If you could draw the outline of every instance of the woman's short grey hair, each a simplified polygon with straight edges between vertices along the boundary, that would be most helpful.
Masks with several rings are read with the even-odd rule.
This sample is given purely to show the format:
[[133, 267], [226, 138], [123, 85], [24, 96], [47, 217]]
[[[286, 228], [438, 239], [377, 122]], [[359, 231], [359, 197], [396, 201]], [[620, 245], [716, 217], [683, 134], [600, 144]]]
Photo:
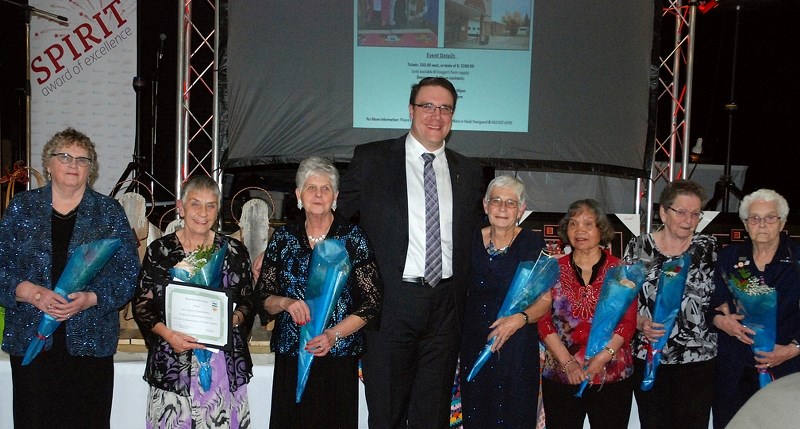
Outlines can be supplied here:
[[338, 170], [331, 161], [325, 158], [317, 156], [311, 156], [302, 161], [299, 166], [296, 176], [296, 187], [301, 190], [302, 190], [307, 179], [314, 175], [321, 175], [326, 176], [330, 179], [333, 190], [334, 193], [338, 192], [339, 178], [339, 174]]
[[524, 183], [518, 178], [506, 175], [501, 175], [493, 179], [488, 186], [484, 197], [486, 201], [488, 201], [493, 190], [499, 187], [508, 187], [515, 193], [521, 207], [526, 201], [527, 197]]
[[99, 169], [95, 145], [88, 136], [81, 132], [69, 127], [55, 134], [44, 146], [42, 152], [42, 163], [43, 171], [47, 176], [49, 164], [55, 160], [50, 154], [57, 153], [62, 149], [73, 145], [86, 150], [92, 162], [89, 167], [88, 181], [90, 185], [97, 178]]
[[679, 195], [695, 196], [699, 198], [702, 204], [706, 198], [706, 193], [703, 187], [696, 182], [689, 179], [679, 179], [667, 184], [660, 194], [659, 203], [660, 207], [671, 207]]
[[593, 213], [596, 219], [596, 225], [600, 232], [600, 245], [606, 245], [614, 239], [615, 232], [604, 208], [599, 202], [593, 199], [582, 199], [571, 203], [564, 217], [559, 221], [558, 232], [559, 237], [564, 244], [569, 243], [571, 246], [567, 232], [569, 221], [582, 210], [585, 209]]
[[771, 189], [761, 188], [745, 196], [742, 200], [739, 207], [739, 217], [743, 220], [750, 216], [750, 207], [752, 203], [757, 201], [770, 202], [776, 202], [777, 204], [778, 214], [784, 222], [789, 214], [789, 206], [787, 200], [782, 195]]
[[186, 198], [190, 192], [207, 190], [212, 192], [215, 196], [219, 205], [221, 198], [221, 194], [218, 183], [209, 176], [201, 174], [199, 175], [193, 176], [186, 180], [181, 190], [180, 198], [183, 204], [187, 204]]

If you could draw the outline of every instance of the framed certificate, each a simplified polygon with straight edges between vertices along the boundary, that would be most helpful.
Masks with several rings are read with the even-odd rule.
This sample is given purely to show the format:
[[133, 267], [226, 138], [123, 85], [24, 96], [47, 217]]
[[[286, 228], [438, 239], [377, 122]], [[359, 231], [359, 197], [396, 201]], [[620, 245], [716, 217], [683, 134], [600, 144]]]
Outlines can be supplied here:
[[231, 322], [233, 310], [233, 291], [219, 288], [213, 288], [195, 284], [184, 283], [174, 280], [168, 284], [165, 294], [165, 315], [167, 328], [195, 337], [202, 344], [215, 348], [230, 351], [232, 346], [232, 329]]

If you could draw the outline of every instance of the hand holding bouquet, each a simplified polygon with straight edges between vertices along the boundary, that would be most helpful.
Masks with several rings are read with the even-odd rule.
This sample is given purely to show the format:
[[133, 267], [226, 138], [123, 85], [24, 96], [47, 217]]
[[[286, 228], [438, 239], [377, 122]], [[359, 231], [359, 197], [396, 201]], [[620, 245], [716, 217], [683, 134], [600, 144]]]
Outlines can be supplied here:
[[330, 320], [335, 306], [346, 284], [352, 268], [348, 253], [343, 243], [336, 239], [327, 239], [315, 245], [313, 250], [308, 282], [305, 295], [305, 301], [309, 308], [311, 315], [310, 322], [302, 326], [300, 332], [298, 359], [298, 376], [296, 390], [296, 403], [300, 402], [307, 382], [314, 355], [305, 350], [309, 340], [321, 334]]
[[[70, 257], [53, 291], [65, 298], [71, 293], [83, 290], [112, 257], [122, 243], [118, 238], [112, 239], [103, 239], [78, 246]], [[43, 313], [35, 336], [29, 345], [21, 365], [27, 365], [41, 352], [45, 341], [56, 329], [61, 323], [48, 313]]]
[[[625, 313], [633, 302], [645, 279], [645, 269], [643, 261], [628, 265], [620, 265], [610, 268], [606, 273], [594, 313], [586, 347], [584, 363], [588, 363], [591, 358], [605, 349], [606, 345], [613, 335], [616, 328]], [[586, 379], [581, 384], [575, 396], [580, 398], [591, 380]]]
[[[777, 290], [764, 283], [763, 279], [752, 275], [747, 267], [749, 261], [737, 263], [730, 275], [722, 273], [736, 302], [737, 312], [745, 317], [741, 322], [755, 332], [751, 348], [754, 354], [758, 355], [762, 352], [773, 352], [776, 339], [777, 309]], [[759, 382], [761, 389], [773, 380], [769, 369], [759, 368]]]
[[[222, 269], [225, 255], [228, 247], [227, 242], [215, 252], [212, 246], [205, 248], [201, 247], [187, 257], [188, 261], [183, 261], [170, 269], [170, 275], [179, 280], [188, 283], [212, 287], [219, 287], [222, 279]], [[203, 349], [195, 349], [193, 353], [197, 357], [200, 367], [198, 375], [200, 385], [206, 392], [210, 388], [212, 376], [210, 364], [211, 351]]]
[[665, 345], [674, 326], [681, 304], [691, 260], [691, 253], [687, 252], [680, 258], [668, 260], [663, 264], [661, 273], [658, 281], [657, 292], [653, 315], [653, 322], [663, 324], [664, 334], [655, 341], [648, 344], [648, 348], [644, 378], [641, 384], [641, 389], [647, 391], [653, 387], [662, 352]]
[[[560, 272], [556, 258], [543, 253], [536, 261], [524, 261], [519, 263], [514, 277], [496, 318], [506, 317], [523, 311], [554, 285], [558, 278]], [[480, 354], [467, 377], [467, 382], [472, 381], [492, 354], [492, 346], [497, 337], [492, 337]]]

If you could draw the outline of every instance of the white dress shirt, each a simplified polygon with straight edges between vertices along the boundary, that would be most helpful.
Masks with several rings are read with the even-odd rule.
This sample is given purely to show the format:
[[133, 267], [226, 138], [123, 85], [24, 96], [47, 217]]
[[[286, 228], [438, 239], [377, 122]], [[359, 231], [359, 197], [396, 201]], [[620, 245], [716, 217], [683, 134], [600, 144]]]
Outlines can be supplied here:
[[[403, 275], [405, 277], [423, 277], [425, 270], [425, 245], [426, 241], [425, 220], [425, 200], [423, 179], [424, 161], [421, 154], [430, 152], [409, 133], [405, 141], [406, 167], [406, 186], [408, 198], [409, 243]], [[446, 279], [453, 275], [452, 257], [453, 253], [453, 235], [452, 230], [453, 220], [452, 186], [445, 151], [445, 143], [441, 147], [432, 153], [436, 156], [433, 162], [436, 179], [439, 203], [440, 225], [442, 245], [442, 278]]]

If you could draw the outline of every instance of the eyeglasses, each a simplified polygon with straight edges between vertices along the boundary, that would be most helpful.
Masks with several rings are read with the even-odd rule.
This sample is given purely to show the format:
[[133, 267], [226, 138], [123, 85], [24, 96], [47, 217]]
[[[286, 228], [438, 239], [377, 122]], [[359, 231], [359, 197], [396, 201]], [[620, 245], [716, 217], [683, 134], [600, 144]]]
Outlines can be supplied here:
[[497, 208], [501, 207], [503, 205], [509, 209], [517, 209], [520, 205], [519, 201], [514, 200], [510, 199], [504, 201], [499, 197], [495, 197], [487, 200], [489, 206]]
[[429, 103], [425, 103], [423, 104], [412, 104], [415, 106], [420, 108], [424, 113], [429, 114], [433, 114], [438, 109], [442, 116], [452, 116], [454, 112], [454, 108], [446, 105], [438, 106], [433, 105], [435, 104]]
[[87, 167], [92, 164], [93, 160], [87, 157], [74, 157], [67, 153], [51, 153], [50, 156], [56, 158], [62, 164], [68, 165], [74, 162], [81, 167]]
[[666, 208], [674, 212], [678, 217], [685, 218], [690, 217], [694, 220], [701, 220], [704, 214], [702, 211], [698, 212], [691, 212], [687, 210], [683, 209], [676, 209], [667, 205]]
[[768, 224], [774, 224], [782, 218], [776, 215], [771, 214], [763, 217], [753, 215], [748, 217], [744, 219], [748, 224], [753, 225], [759, 225], [762, 221]]

